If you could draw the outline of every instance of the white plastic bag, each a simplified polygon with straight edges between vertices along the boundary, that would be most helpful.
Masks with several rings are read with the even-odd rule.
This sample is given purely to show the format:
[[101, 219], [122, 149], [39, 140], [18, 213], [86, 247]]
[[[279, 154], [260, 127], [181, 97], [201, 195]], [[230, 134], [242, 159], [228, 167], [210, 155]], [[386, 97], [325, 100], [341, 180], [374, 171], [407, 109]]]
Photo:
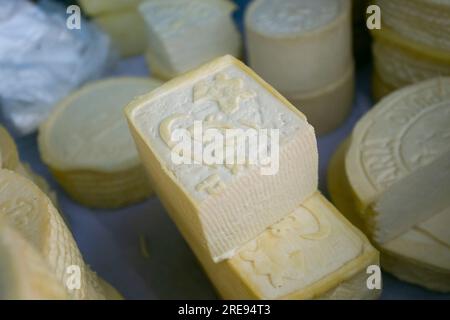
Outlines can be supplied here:
[[116, 60], [117, 56], [113, 51], [110, 39], [95, 26], [84, 20], [81, 21], [81, 29], [69, 30], [66, 25], [66, 20], [69, 16], [66, 12], [66, 8], [47, 0], [36, 5], [26, 0], [0, 0], [0, 106], [3, 118], [7, 121], [7, 125], [19, 135], [23, 135], [33, 132], [46, 117], [57, 102], [86, 81], [101, 77]]

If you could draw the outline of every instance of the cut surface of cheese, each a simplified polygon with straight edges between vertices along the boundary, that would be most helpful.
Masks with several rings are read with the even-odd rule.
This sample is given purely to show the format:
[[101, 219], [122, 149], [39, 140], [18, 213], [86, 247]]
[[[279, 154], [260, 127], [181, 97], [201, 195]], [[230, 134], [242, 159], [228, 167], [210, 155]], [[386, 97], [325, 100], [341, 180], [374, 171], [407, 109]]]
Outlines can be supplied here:
[[[214, 263], [204, 248], [197, 243], [195, 234], [183, 233], [221, 297], [226, 299], [376, 299], [382, 290], [369, 290], [366, 284], [368, 275], [366, 271], [367, 265], [378, 265], [378, 253], [363, 234], [349, 223], [320, 193], [315, 193], [286, 217], [266, 230], [248, 243], [241, 247], [231, 259], [218, 263]], [[181, 228], [181, 232], [189, 230]]]
[[[438, 188], [441, 196], [447, 188], [448, 181], [444, 179], [440, 180], [435, 170], [445, 175], [443, 171], [447, 166], [445, 159], [435, 166], [431, 163], [450, 150], [450, 78], [436, 78], [399, 90], [382, 100], [358, 122], [352, 134], [352, 141], [346, 159], [346, 172], [350, 173], [349, 178], [352, 190], [356, 193], [357, 207], [361, 213], [374, 240], [380, 243], [390, 240], [406, 229], [426, 218], [436, 210], [442, 209], [445, 205], [445, 196], [440, 204], [434, 203], [437, 208], [428, 207], [432, 212], [417, 210], [399, 211], [393, 217], [394, 206], [405, 207], [404, 201], [423, 201], [429, 205], [435, 198], [433, 188]], [[414, 187], [425, 188], [421, 199], [408, 199], [407, 195], [412, 196]], [[386, 210], [376, 211], [377, 205]], [[407, 177], [416, 173], [417, 177]], [[420, 174], [419, 168], [426, 171]], [[392, 230], [386, 228], [391, 224]], [[398, 182], [401, 187], [395, 187]], [[399, 217], [400, 212], [405, 216]], [[423, 167], [430, 165], [428, 169]]]
[[[65, 289], [71, 299], [105, 299], [105, 293], [96, 276], [85, 264], [73, 237], [59, 214], [47, 196], [33, 183], [20, 175], [3, 168], [0, 172], [0, 217], [7, 220], [37, 251], [48, 266], [50, 271]], [[69, 289], [66, 285], [72, 274], [66, 271], [73, 265], [80, 269], [80, 289]]]
[[283, 1], [255, 0], [250, 5], [245, 14], [245, 26], [249, 64], [257, 73], [282, 93], [287, 96], [309, 94], [339, 80], [353, 63], [351, 43], [351, 2], [346, 0], [309, 0], [303, 1], [289, 0]]
[[148, 44], [147, 61], [149, 62], [151, 71], [157, 76], [164, 79], [168, 79], [199, 66], [207, 61], [225, 54], [240, 55], [241, 45], [240, 36], [233, 22], [231, 15], [235, 8], [233, 3], [223, 0], [212, 0], [208, 1], [200, 0], [147, 0], [138, 7], [147, 24]]
[[93, 16], [106, 13], [122, 11], [128, 9], [135, 8], [144, 0], [78, 0], [84, 12], [88, 15]]
[[148, 92], [162, 84], [158, 80], [143, 78], [112, 78], [91, 83], [72, 94], [61, 102], [40, 129], [38, 140], [42, 159], [49, 167], [57, 180], [74, 199], [88, 206], [104, 208], [113, 208], [141, 200], [150, 195], [151, 190], [146, 179], [144, 170], [140, 163], [136, 149], [128, 129], [123, 110], [126, 104], [135, 97]]
[[141, 15], [135, 8], [131, 10], [126, 10], [115, 13], [110, 13], [98, 16], [93, 19], [96, 24], [111, 37], [113, 43], [119, 51], [122, 57], [126, 57], [143, 54], [147, 45], [146, 25]]
[[[384, 269], [400, 279], [423, 286], [430, 289], [445, 292], [450, 292], [450, 247], [448, 227], [450, 216], [450, 207], [425, 221], [418, 224], [396, 238], [381, 245], [377, 245], [381, 252], [381, 262]], [[367, 227], [356, 205], [356, 194], [351, 188], [345, 168], [345, 158], [350, 142], [348, 138], [338, 149], [333, 156], [328, 169], [328, 190], [335, 205], [349, 220], [362, 230], [366, 232]]]
[[[162, 201], [174, 220], [180, 218], [188, 223], [191, 232], [201, 238], [201, 245], [208, 248], [214, 261], [218, 262], [233, 255], [236, 249], [262, 232], [269, 226], [283, 218], [317, 189], [318, 169], [317, 147], [313, 129], [307, 122], [304, 116], [284, 98], [241, 62], [230, 56], [224, 56], [165, 84], [151, 93], [136, 100], [127, 107], [127, 115], [131, 130], [156, 192], [159, 196], [170, 195], [170, 200]], [[189, 131], [196, 122], [206, 128], [225, 129], [248, 129], [275, 130], [279, 135], [278, 170], [268, 174], [262, 174], [263, 165], [249, 164], [246, 152], [246, 166], [235, 162], [211, 166], [203, 162], [196, 162], [175, 164], [172, 151], [176, 144], [172, 136], [175, 128]], [[203, 140], [204, 148], [209, 144]], [[271, 144], [274, 151], [275, 144]]]
[[62, 285], [51, 272], [49, 267], [32, 245], [25, 240], [23, 236], [7, 223], [5, 219], [0, 219], [0, 300], [53, 300], [68, 299], [69, 297], [66, 291]]

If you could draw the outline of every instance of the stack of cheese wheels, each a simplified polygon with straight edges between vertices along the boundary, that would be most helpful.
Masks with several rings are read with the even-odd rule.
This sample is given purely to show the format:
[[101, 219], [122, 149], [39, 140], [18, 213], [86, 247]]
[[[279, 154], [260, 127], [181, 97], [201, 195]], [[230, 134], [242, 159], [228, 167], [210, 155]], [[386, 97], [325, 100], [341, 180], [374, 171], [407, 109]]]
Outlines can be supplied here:
[[438, 76], [450, 76], [450, 1], [446, 0], [377, 0], [373, 2], [380, 7], [382, 15], [382, 25], [381, 30], [373, 30], [375, 41], [373, 45], [374, 64], [373, 85], [374, 98], [378, 99], [401, 87]]
[[112, 78], [91, 83], [65, 98], [54, 110], [47, 121], [43, 125], [40, 130], [38, 140], [42, 159], [49, 167], [55, 178], [72, 198], [87, 206], [99, 208], [115, 208], [139, 201], [149, 196], [151, 192], [132, 139], [129, 132], [123, 111], [124, 106], [135, 97], [150, 91], [161, 84], [158, 80], [146, 78]]
[[40, 187], [42, 191], [46, 193], [52, 200], [55, 205], [57, 204], [57, 200], [56, 193], [51, 190], [45, 179], [38, 175], [34, 173], [28, 164], [20, 162], [19, 156], [15, 142], [6, 129], [0, 126], [0, 169], [7, 169], [12, 170], [18, 173], [31, 180]]
[[[365, 236], [342, 217], [340, 213], [317, 191], [318, 175], [318, 161], [317, 146], [313, 128], [307, 122], [305, 116], [251, 70], [235, 58], [226, 55], [168, 82], [151, 93], [132, 102], [126, 110], [131, 129], [143, 162], [161, 201], [198, 258], [222, 297], [228, 299], [376, 298], [381, 290], [368, 290], [366, 270], [367, 266], [378, 263], [378, 253], [370, 244]], [[247, 135], [270, 133], [271, 143], [252, 147], [272, 149], [271, 161], [252, 162], [249, 155], [253, 152], [228, 141], [224, 155], [232, 154], [239, 158], [245, 155], [243, 162], [221, 159], [218, 151], [211, 152], [218, 157], [212, 165], [198, 157], [199, 151], [189, 157], [191, 142], [205, 153], [224, 135], [235, 134], [236, 130]], [[182, 150], [176, 138], [181, 131], [186, 133]], [[183, 151], [184, 161], [173, 160], [178, 152]], [[279, 139], [272, 138], [276, 132]]]
[[[57, 210], [46, 195], [33, 183], [24, 177], [12, 171], [0, 168], [0, 263], [18, 264], [22, 266], [6, 274], [2, 273], [0, 277], [2, 284], [6, 281], [7, 287], [1, 286], [1, 294], [26, 299], [38, 294], [40, 299], [47, 295], [48, 298], [90, 299], [120, 298], [120, 296], [113, 288], [97, 278], [95, 274], [85, 264], [73, 238]], [[51, 281], [45, 284], [40, 276], [44, 276]], [[28, 269], [32, 273], [18, 274], [23, 270], [25, 273]], [[5, 226], [7, 222], [16, 232]], [[23, 283], [28, 279], [31, 283]]]
[[351, 2], [347, 0], [285, 0], [281, 1], [263, 0], [254, 0], [250, 5], [246, 13], [245, 26], [247, 41], [247, 50], [250, 66], [262, 77], [278, 90], [308, 117], [308, 121], [313, 125], [317, 133], [321, 134], [326, 133], [334, 129], [343, 122], [348, 113], [353, 100], [354, 86], [354, 67], [351, 40]]
[[365, 231], [381, 250], [382, 254], [381, 262], [384, 268], [399, 278], [432, 289], [446, 292], [450, 292], [450, 200], [449, 196], [450, 180], [450, 78], [437, 78], [404, 88], [386, 97], [359, 121], [352, 134], [350, 140], [341, 145], [331, 162], [328, 173], [328, 185], [331, 196], [337, 207], [353, 222]]
[[146, 55], [147, 62], [153, 74], [162, 79], [167, 80], [196, 67], [214, 58], [225, 54], [240, 55], [241, 47], [241, 38], [234, 24], [231, 16], [236, 7], [231, 1], [225, 0], [146, 0], [139, 8], [147, 24], [148, 40], [149, 45]]
[[113, 43], [119, 51], [122, 57], [126, 57], [144, 54], [147, 41], [145, 23], [138, 11], [137, 6], [144, 0], [78, 0], [84, 12], [93, 19], [96, 24], [111, 37]]

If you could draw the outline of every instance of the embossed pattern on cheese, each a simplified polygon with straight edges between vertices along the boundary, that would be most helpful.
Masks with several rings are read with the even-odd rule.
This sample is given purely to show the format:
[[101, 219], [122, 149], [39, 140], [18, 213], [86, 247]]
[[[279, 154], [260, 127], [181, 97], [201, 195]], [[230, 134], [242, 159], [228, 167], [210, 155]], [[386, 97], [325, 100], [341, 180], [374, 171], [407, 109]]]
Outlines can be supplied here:
[[[183, 219], [198, 220], [196, 233], [203, 232], [204, 241], [209, 248], [214, 260], [219, 261], [232, 255], [234, 250], [289, 213], [317, 188], [317, 148], [313, 129], [301, 113], [239, 61], [226, 55], [209, 63], [192, 72], [167, 83], [147, 96], [140, 98], [127, 107], [129, 122], [144, 163], [147, 167], [158, 194], [182, 194], [187, 203], [174, 199], [172, 206], [176, 206], [179, 212], [185, 212]], [[243, 166], [236, 170], [225, 165], [213, 166], [202, 164], [173, 164], [171, 157], [171, 145], [165, 137], [172, 128], [189, 128], [195, 120], [212, 127], [274, 129], [279, 130], [279, 171], [273, 176], [261, 176], [258, 166]]]
[[266, 0], [262, 0], [248, 18], [253, 27], [260, 32], [266, 34], [270, 34], [274, 36], [279, 36], [296, 34], [313, 30], [326, 24], [333, 20], [339, 13], [342, 4], [340, 0], [284, 0], [280, 1]]
[[[358, 273], [366, 271], [366, 267], [371, 264], [378, 264], [378, 253], [363, 234], [344, 219], [341, 215], [318, 191], [281, 221], [271, 226], [251, 241], [240, 248], [235, 256], [229, 260], [216, 264], [210, 263], [206, 254], [196, 247], [194, 249], [209, 276], [224, 299], [320, 299], [330, 292], [335, 292], [334, 299], [344, 298], [343, 293], [348, 299], [376, 298], [381, 290], [368, 290], [366, 284], [367, 277], [357, 278]], [[344, 290], [350, 287], [351, 291]]]

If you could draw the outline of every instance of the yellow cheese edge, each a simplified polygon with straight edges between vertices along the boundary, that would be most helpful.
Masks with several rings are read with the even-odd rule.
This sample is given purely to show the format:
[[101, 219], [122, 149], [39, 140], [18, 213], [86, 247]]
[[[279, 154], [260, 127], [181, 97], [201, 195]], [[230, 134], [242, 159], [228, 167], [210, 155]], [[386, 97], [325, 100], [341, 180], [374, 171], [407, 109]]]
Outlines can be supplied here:
[[[381, 255], [381, 262], [382, 268], [396, 277], [402, 280], [422, 286], [429, 289], [441, 292], [450, 292], [450, 272], [427, 264], [423, 261], [419, 261], [393, 253], [375, 244]], [[365, 233], [369, 234], [370, 226], [367, 225], [367, 221], [362, 219], [362, 216], [358, 209], [356, 204], [357, 198], [350, 185], [345, 173], [345, 156], [350, 144], [350, 139], [346, 138], [338, 147], [330, 161], [327, 173], [327, 183], [328, 191], [333, 202], [340, 211], [356, 226]]]
[[111, 83], [116, 83], [119, 81], [140, 81], [148, 83], [154, 82], [155, 84], [159, 85], [159, 80], [146, 77], [114, 77], [90, 82], [86, 84], [60, 101], [54, 109], [46, 121], [40, 126], [38, 134], [38, 146], [42, 160], [50, 167], [60, 171], [83, 170], [92, 171], [102, 173], [108, 173], [119, 172], [134, 167], [140, 163], [139, 159], [133, 159], [116, 167], [109, 168], [105, 167], [100, 168], [96, 167], [79, 167], [68, 164], [55, 157], [50, 143], [48, 143], [48, 137], [51, 133], [54, 123], [58, 121], [60, 115], [64, 110], [81, 96], [88, 92], [95, 90], [98, 88], [106, 87]]

